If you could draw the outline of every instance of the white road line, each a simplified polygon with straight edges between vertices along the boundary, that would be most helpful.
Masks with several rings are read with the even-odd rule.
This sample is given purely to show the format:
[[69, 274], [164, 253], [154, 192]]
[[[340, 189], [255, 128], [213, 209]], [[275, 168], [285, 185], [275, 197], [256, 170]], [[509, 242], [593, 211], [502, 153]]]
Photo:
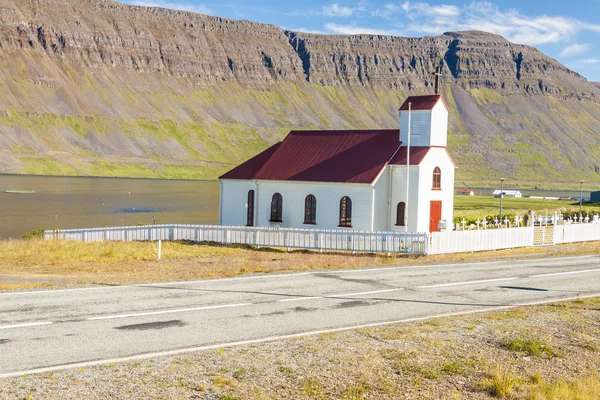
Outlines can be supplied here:
[[467, 281], [451, 283], [440, 284], [432, 285], [418, 286], [417, 289], [432, 288], [445, 287], [454, 286], [474, 284], [483, 283], [495, 282], [513, 280], [520, 279], [516, 277], [511, 277], [509, 278], [503, 278], [484, 280]]
[[[589, 254], [591, 255], [574, 256], [554, 257], [543, 258], [529, 259], [518, 259], [514, 261], [525, 262], [537, 262], [558, 261], [571, 260], [576, 261], [580, 259], [594, 258], [599, 259], [598, 255], [593, 255]], [[506, 260], [504, 261], [508, 261], [510, 260]]]
[[340, 294], [328, 295], [309, 297], [302, 297], [287, 299], [278, 300], [278, 302], [287, 302], [300, 301], [316, 299], [339, 298], [354, 296], [374, 294], [390, 292], [404, 290], [404, 288], [397, 288], [393, 289], [390, 289], [374, 291], [363, 292], [357, 293], [352, 293]]
[[141, 354], [117, 358], [67, 364], [8, 373], [0, 374], [0, 379], [59, 371], [64, 370], [140, 360], [152, 358], [177, 355], [208, 350], [262, 343], [274, 341], [338, 332], [397, 324], [423, 321], [432, 319], [488, 312], [514, 308], [520, 306], [537, 305], [596, 297], [600, 296], [600, 293], [592, 295], [568, 297], [528, 303], [521, 303], [505, 306], [491, 307], [482, 309], [441, 314], [430, 316], [383, 322], [337, 328], [286, 335], [274, 336], [250, 340], [226, 343], [194, 347], [150, 353]]
[[[309, 272], [291, 273], [284, 272], [278, 273], [273, 273], [266, 275], [257, 275], [228, 278], [222, 278], [198, 280], [182, 281], [133, 285], [133, 287], [172, 285], [208, 283], [227, 281], [248, 280], [292, 277], [319, 274], [347, 274], [369, 272], [390, 271], [409, 269], [416, 269], [414, 270], [424, 269], [446, 267], [471, 267], [481, 265], [486, 265], [503, 263], [507, 261], [491, 261], [489, 262], [473, 262], [446, 264], [419, 264], [385, 267], [353, 269], [315, 269]], [[583, 258], [588, 256], [579, 256]], [[543, 259], [538, 260], [543, 262]]]
[[[184, 281], [164, 282], [142, 284], [114, 286], [99, 286], [67, 289], [39, 290], [0, 293], [1, 296], [49, 294], [76, 291], [121, 289], [126, 288], [143, 288], [147, 286], [178, 285], [219, 282], [224, 281], [267, 279], [292, 277], [310, 275], [319, 273], [340, 274], [385, 271], [389, 271], [409, 269], [421, 269], [451, 267], [462, 267], [466, 268], [486, 264], [484, 265], [507, 263], [512, 260], [500, 260], [499, 261], [481, 262], [452, 263], [448, 264], [443, 263], [418, 265], [418, 264], [389, 267], [353, 269], [345, 269], [341, 270], [329, 269], [316, 269], [310, 272], [290, 273], [281, 273], [265, 275], [241, 276], [243, 277], [209, 279]], [[513, 261], [533, 263], [538, 262], [569, 260], [575, 261], [588, 258], [598, 258], [598, 256], [592, 255], [585, 255], [583, 256], [568, 256], [557, 258], [518, 259]]]
[[86, 320], [102, 320], [124, 318], [144, 316], [157, 315], [173, 313], [189, 312], [194, 311], [207, 310], [225, 308], [240, 307], [244, 306], [251, 305], [251, 303], [240, 303], [236, 304], [233, 304], [201, 307], [181, 309], [166, 310], [150, 312], [139, 313], [123, 314], [104, 316], [86, 318]]
[[24, 323], [20, 324], [6, 325], [0, 326], [0, 329], [6, 329], [19, 328], [35, 326], [48, 325], [54, 323], [52, 322], [34, 322], [30, 323]]
[[567, 275], [585, 273], [596, 272], [600, 272], [600, 269], [590, 269], [588, 270], [571, 271], [567, 272], [551, 273], [546, 274], [532, 275], [528, 277], [530, 278], [545, 277], [554, 276]]

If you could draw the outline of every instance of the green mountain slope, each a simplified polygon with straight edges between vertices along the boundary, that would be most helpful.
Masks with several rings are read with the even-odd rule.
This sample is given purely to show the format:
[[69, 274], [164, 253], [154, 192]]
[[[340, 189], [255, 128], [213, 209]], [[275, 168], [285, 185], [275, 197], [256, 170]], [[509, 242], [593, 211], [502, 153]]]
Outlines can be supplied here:
[[397, 109], [408, 94], [431, 93], [435, 66], [441, 65], [445, 78], [442, 91], [452, 109], [450, 147], [459, 165], [457, 184], [475, 185], [494, 181], [501, 175], [525, 185], [572, 185], [580, 179], [595, 182], [600, 171], [600, 88], [533, 48], [514, 44], [496, 35], [479, 32], [448, 33], [438, 37], [406, 38], [367, 35], [333, 36], [287, 32], [275, 26], [161, 9], [126, 6], [110, 0], [54, 0], [36, 1], [0, 0], [0, 172], [14, 173], [211, 179], [282, 138], [291, 129], [397, 128]]

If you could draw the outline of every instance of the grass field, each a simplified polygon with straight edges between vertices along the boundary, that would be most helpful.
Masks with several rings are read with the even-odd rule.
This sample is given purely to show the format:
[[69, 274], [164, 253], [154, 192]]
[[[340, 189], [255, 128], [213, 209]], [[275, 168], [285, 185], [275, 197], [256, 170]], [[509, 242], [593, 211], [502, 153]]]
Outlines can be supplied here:
[[302, 270], [365, 267], [394, 264], [413, 265], [432, 263], [491, 260], [504, 258], [591, 254], [600, 252], [600, 242], [583, 243], [550, 247], [525, 248], [497, 251], [429, 256], [392, 256], [369, 254], [356, 254], [297, 250], [288, 252], [283, 250], [266, 248], [256, 249], [245, 246], [228, 246], [204, 243], [163, 242], [161, 261], [157, 261], [157, 244], [153, 242], [105, 242], [87, 243], [34, 239], [14, 241], [0, 241], [0, 290], [21, 290], [57, 287], [124, 284], [173, 281], [225, 277], [254, 273], [271, 273]]
[[[563, 214], [570, 215], [579, 213], [579, 202], [560, 200], [550, 200], [523, 198], [503, 198], [503, 216], [524, 216], [528, 211], [532, 211], [537, 215], [551, 215], [556, 211]], [[489, 196], [455, 196], [454, 205], [454, 221], [459, 222], [464, 218], [469, 222], [486, 217], [495, 216], [499, 215], [500, 203], [500, 199]], [[594, 203], [584, 203], [582, 207], [583, 215], [587, 215], [600, 214], [600, 204]]]

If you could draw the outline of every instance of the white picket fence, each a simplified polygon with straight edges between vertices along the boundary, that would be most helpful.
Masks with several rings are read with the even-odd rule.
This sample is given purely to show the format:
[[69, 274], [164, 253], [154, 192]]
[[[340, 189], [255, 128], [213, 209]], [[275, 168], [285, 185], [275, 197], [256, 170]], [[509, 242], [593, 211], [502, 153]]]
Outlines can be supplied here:
[[240, 244], [291, 249], [302, 249], [382, 253], [426, 254], [440, 254], [482, 251], [589, 241], [600, 241], [600, 223], [583, 223], [563, 225], [465, 231], [453, 231], [429, 233], [373, 232], [364, 231], [242, 227], [198, 225], [163, 225], [118, 227], [45, 231], [44, 236], [47, 240], [57, 239], [88, 242], [107, 241], [135, 241], [184, 240], [196, 242], [213, 242], [225, 244]]
[[578, 224], [529, 226], [530, 227], [485, 230], [440, 232], [431, 233], [430, 237], [429, 254], [441, 254], [506, 249], [523, 247], [592, 241], [600, 241], [600, 223], [582, 223]]
[[428, 254], [441, 254], [505, 249], [510, 248], [533, 246], [533, 227], [527, 227], [523, 228], [517, 228], [463, 231], [437, 232], [431, 233], [431, 242]]
[[555, 226], [554, 239], [555, 244], [594, 241], [600, 240], [600, 223], [585, 223], [581, 224], [561, 225]]
[[44, 234], [45, 239], [50, 240], [56, 239], [89, 242], [106, 241], [144, 241], [167, 240], [185, 240], [197, 242], [214, 242], [226, 244], [242, 244], [268, 247], [338, 251], [389, 253], [427, 254], [429, 241], [429, 235], [425, 233], [377, 232], [341, 230], [326, 230], [282, 228], [237, 227], [227, 226], [190, 225], [154, 225], [150, 226], [135, 226], [83, 229], [61, 230], [47, 230]]

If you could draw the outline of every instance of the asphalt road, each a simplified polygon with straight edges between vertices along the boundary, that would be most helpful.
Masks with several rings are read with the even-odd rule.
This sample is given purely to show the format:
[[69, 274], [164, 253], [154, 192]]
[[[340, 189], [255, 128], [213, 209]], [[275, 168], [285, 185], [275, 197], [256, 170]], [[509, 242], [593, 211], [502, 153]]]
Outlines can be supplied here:
[[202, 281], [0, 294], [0, 378], [17, 375], [163, 355], [306, 334], [458, 313], [491, 310], [510, 306], [600, 294], [600, 255], [561, 258], [406, 267], [396, 267], [254, 276]]

